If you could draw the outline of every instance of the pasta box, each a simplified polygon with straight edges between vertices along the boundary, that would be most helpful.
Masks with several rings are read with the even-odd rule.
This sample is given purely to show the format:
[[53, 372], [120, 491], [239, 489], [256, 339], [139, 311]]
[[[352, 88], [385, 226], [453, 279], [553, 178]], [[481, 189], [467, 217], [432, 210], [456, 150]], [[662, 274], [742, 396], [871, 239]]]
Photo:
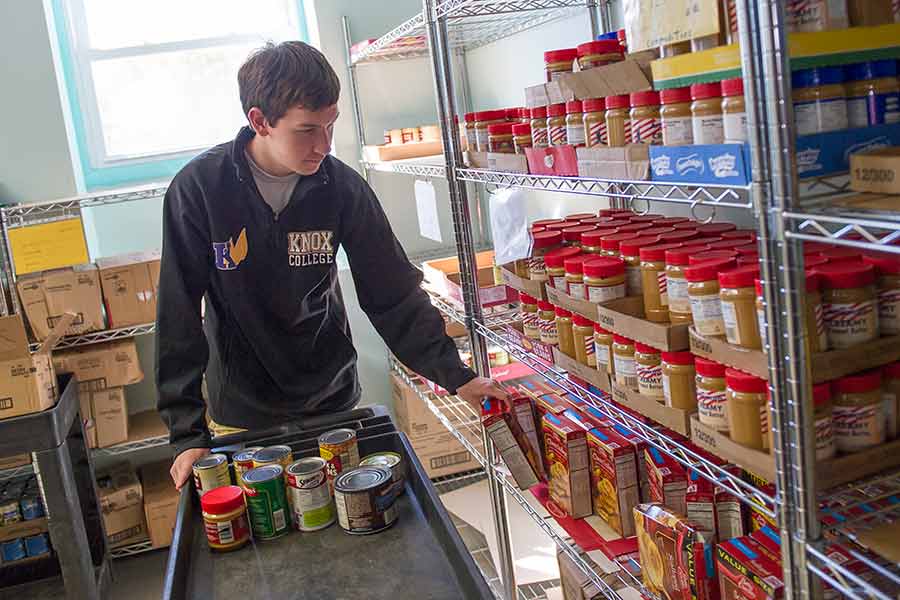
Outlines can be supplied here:
[[648, 447], [645, 451], [644, 456], [648, 469], [649, 493], [652, 502], [658, 502], [668, 507], [679, 515], [686, 515], [687, 511], [686, 502], [687, 478], [687, 471], [683, 466], [668, 455], [664, 454], [654, 447]]
[[779, 562], [772, 559], [768, 552], [752, 537], [745, 536], [721, 542], [716, 548], [716, 557], [719, 585], [722, 600], [773, 600], [783, 597], [782, 569]]
[[594, 428], [588, 432], [587, 437], [591, 474], [592, 497], [594, 513], [623, 537], [634, 536], [634, 522], [632, 510], [639, 502], [638, 474], [634, 448], [628, 441], [611, 429]]
[[587, 432], [562, 415], [547, 414], [544, 418], [543, 429], [546, 462], [548, 466], [549, 488], [549, 496], [556, 506], [570, 517], [579, 518], [592, 514], [589, 461], [586, 437]]

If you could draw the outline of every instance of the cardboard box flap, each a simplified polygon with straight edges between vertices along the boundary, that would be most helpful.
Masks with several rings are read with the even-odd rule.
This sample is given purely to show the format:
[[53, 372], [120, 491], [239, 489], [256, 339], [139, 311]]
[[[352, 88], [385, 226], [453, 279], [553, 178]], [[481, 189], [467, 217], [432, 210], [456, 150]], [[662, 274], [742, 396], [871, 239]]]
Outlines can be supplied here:
[[645, 144], [631, 144], [621, 147], [605, 147], [601, 146], [585, 147], [576, 148], [579, 175], [583, 177], [593, 177], [609, 179], [621, 179], [642, 181], [649, 179], [650, 171], [649, 146]]
[[4, 317], [0, 317], [0, 361], [4, 361], [13, 360], [29, 356], [29, 350], [27, 337], [23, 320], [21, 316], [17, 314]]
[[161, 260], [161, 250], [150, 250], [145, 251], [97, 259], [96, 264], [99, 269], [102, 270], [114, 268]]
[[120, 463], [112, 467], [107, 471], [97, 475], [98, 490], [101, 509], [104, 514], [121, 510], [130, 506], [142, 503], [143, 495], [142, 486], [133, 468], [127, 463]]
[[67, 312], [62, 314], [58, 322], [50, 331], [46, 339], [41, 344], [36, 353], [49, 355], [52, 350], [64, 335], [77, 316], [71, 312]]
[[653, 89], [649, 73], [649, 61], [643, 60], [643, 55], [639, 55], [639, 61], [632, 58], [600, 67], [574, 73], [565, 73], [559, 77], [558, 81], [546, 85], [553, 101], [552, 85], [556, 82], [561, 90], [561, 94], [566, 100], [573, 99], [585, 99], [625, 94]]

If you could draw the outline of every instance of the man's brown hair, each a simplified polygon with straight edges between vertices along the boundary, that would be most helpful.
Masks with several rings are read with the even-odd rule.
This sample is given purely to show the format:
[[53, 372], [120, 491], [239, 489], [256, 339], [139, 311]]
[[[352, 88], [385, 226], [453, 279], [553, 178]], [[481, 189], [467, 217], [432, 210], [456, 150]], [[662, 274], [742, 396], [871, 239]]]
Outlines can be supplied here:
[[254, 52], [239, 69], [238, 78], [240, 97], [245, 116], [254, 105], [260, 109], [270, 124], [274, 125], [289, 109], [298, 105], [308, 110], [316, 111], [337, 103], [340, 92], [340, 84], [337, 75], [323, 54], [312, 46], [300, 41], [288, 41], [276, 45], [270, 42]]

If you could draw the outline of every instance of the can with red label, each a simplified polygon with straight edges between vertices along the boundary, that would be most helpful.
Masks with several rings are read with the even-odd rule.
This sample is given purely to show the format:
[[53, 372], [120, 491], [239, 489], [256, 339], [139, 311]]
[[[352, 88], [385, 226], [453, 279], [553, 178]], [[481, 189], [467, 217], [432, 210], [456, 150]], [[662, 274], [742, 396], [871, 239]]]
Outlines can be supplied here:
[[320, 456], [328, 462], [327, 469], [327, 475], [332, 487], [334, 479], [343, 472], [356, 468], [360, 460], [356, 433], [353, 429], [343, 428], [324, 433], [318, 439], [319, 444]]
[[234, 454], [232, 460], [234, 469], [235, 481], [239, 486], [244, 487], [242, 477], [243, 473], [255, 468], [254, 459], [255, 452], [263, 448], [259, 446], [246, 448]]
[[326, 528], [335, 522], [336, 518], [333, 497], [329, 487], [326, 472], [326, 460], [320, 457], [309, 457], [298, 460], [290, 465], [286, 471], [286, 478], [288, 498], [292, 514], [292, 518], [295, 528], [301, 531], [315, 531]]

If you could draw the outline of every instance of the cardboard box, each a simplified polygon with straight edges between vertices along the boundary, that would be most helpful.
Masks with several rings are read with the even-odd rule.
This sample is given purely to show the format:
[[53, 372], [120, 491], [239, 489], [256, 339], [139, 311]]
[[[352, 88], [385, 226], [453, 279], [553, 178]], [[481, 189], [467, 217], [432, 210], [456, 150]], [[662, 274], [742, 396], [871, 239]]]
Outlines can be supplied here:
[[37, 519], [25, 520], [0, 526], [0, 542], [27, 537], [48, 531], [48, 524], [46, 516]]
[[858, 191], [888, 194], [900, 194], [900, 147], [894, 146], [854, 153], [850, 155], [851, 189]]
[[502, 401], [493, 400], [484, 402], [482, 409], [482, 424], [493, 442], [497, 451], [510, 471], [518, 487], [523, 490], [529, 489], [538, 483], [544, 478], [543, 468], [538, 453], [538, 449], [532, 447], [525, 433], [519, 425], [518, 419], [509, 406]]
[[97, 477], [100, 507], [108, 541], [112, 548], [129, 545], [148, 538], [143, 507], [143, 492], [141, 484], [133, 468], [125, 462], [111, 467]]
[[[429, 287], [442, 296], [455, 300], [462, 306], [463, 302], [462, 288], [460, 283], [459, 262], [457, 257], [449, 257], [424, 262], [422, 266]], [[494, 280], [493, 265], [494, 256], [493, 251], [487, 251], [476, 254], [476, 272], [479, 288], [478, 294], [482, 306], [486, 308], [519, 301], [517, 295], [512, 291], [507, 289], [506, 285], [496, 285]]]
[[144, 377], [139, 361], [135, 343], [133, 339], [91, 345], [76, 349], [53, 353], [53, 363], [58, 373], [74, 373], [80, 384], [95, 390], [130, 385], [142, 381]]
[[[560, 582], [563, 591], [562, 596], [565, 600], [603, 600], [608, 596], [600, 590], [562, 549], [558, 548], [556, 553], [559, 568]], [[599, 564], [592, 559], [597, 553], [581, 555], [580, 559], [590, 565], [594, 573], [600, 576], [602, 580], [614, 590], [620, 589], [624, 585], [619, 575], [621, 569], [615, 562], [600, 556], [601, 563]], [[550, 590], [547, 590], [547, 600], [551, 600]]]
[[14, 455], [0, 458], [0, 471], [21, 467], [32, 463], [31, 455], [26, 453], [27, 454]]
[[520, 154], [480, 152], [470, 150], [467, 154], [467, 163], [471, 168], [484, 169], [509, 173], [527, 174], [529, 172], [526, 157]]
[[[481, 465], [457, 439], [445, 429], [443, 432], [410, 439], [411, 445], [429, 478], [436, 478], [481, 468]], [[464, 430], [463, 434], [469, 443], [480, 452], [483, 453], [483, 442], [480, 436]]]
[[891, 2], [880, 2], [877, 0], [848, 0], [848, 5], [849, 21], [851, 26], [872, 26], [890, 24], [894, 22], [894, 16]]
[[576, 149], [577, 169], [580, 177], [592, 177], [606, 179], [619, 179], [637, 181], [650, 179], [650, 169], [649, 146], [645, 144], [629, 144], [623, 147], [580, 147]]
[[734, 463], [764, 478], [769, 481], [773, 481], [775, 477], [775, 470], [774, 457], [767, 453], [740, 445], [733, 441], [726, 435], [700, 422], [695, 414], [691, 418], [691, 438], [692, 442], [715, 455]]
[[643, 297], [629, 296], [598, 305], [598, 321], [602, 327], [664, 351], [680, 351], [689, 349], [689, 342], [688, 325], [683, 324], [675, 325], [668, 323], [657, 323], [644, 320]]
[[[805, 179], [847, 172], [851, 168], [850, 157], [868, 150], [900, 145], [900, 124], [888, 124], [856, 129], [843, 130], [805, 136], [798, 136], [796, 144], [796, 155], [798, 178]], [[885, 27], [896, 35], [896, 30], [891, 29], [900, 25]]]
[[[426, 437], [447, 431], [445, 427], [431, 411], [413, 389], [408, 386], [398, 375], [391, 374], [391, 381], [394, 410], [398, 428], [405, 433], [411, 439]], [[461, 422], [460, 414], [471, 414], [470, 410], [466, 406], [460, 411], [453, 410], [453, 406], [466, 404], [463, 400], [453, 401], [444, 398], [444, 404], [449, 406], [441, 412], [453, 423], [457, 424]], [[470, 422], [477, 421], [474, 417]]]
[[512, 264], [501, 265], [500, 271], [502, 279], [505, 285], [538, 299], [547, 300], [544, 281], [535, 281], [519, 277], [512, 268]]
[[564, 73], [554, 81], [525, 88], [526, 106], [530, 108], [564, 102], [575, 99], [580, 100], [624, 94], [652, 89], [652, 80], [650, 70], [650, 62], [656, 56], [651, 52], [630, 53], [624, 61], [573, 73]]
[[[56, 378], [50, 355], [50, 350], [60, 336], [55, 330], [48, 338], [40, 350], [34, 354], [30, 354], [24, 323], [20, 314], [16, 314], [0, 318], [0, 419], [9, 418], [42, 411], [52, 407], [57, 400]], [[72, 317], [68, 314], [66, 319], [60, 322], [60, 330], [65, 330]]]
[[563, 145], [557, 146], [534, 148], [526, 148], [525, 152], [527, 159], [529, 172], [536, 175], [555, 176], [578, 176], [577, 158], [574, 146]]
[[654, 421], [685, 436], [690, 437], [690, 417], [692, 413], [686, 410], [669, 407], [650, 397], [642, 395], [635, 391], [613, 383], [612, 388], [613, 399], [618, 403], [633, 410]]
[[[512, 411], [522, 432], [529, 442], [530, 447], [537, 457], [542, 456], [541, 451], [541, 446], [536, 418], [535, 405], [534, 400], [529, 396], [524, 395], [511, 397]], [[539, 467], [543, 468], [542, 461]]]
[[638, 470], [633, 446], [613, 430], [604, 428], [595, 428], [588, 431], [587, 438], [591, 473], [592, 495], [594, 513], [621, 535], [626, 537], [634, 535], [634, 522], [632, 510], [639, 502]]
[[783, 597], [783, 571], [779, 562], [772, 559], [768, 552], [752, 537], [747, 536], [731, 540], [723, 541], [716, 546], [716, 562], [721, 600], [773, 600]]
[[851, 454], [839, 456], [820, 462], [816, 470], [816, 489], [825, 490], [874, 474], [886, 469], [900, 465], [900, 440], [895, 440], [872, 448]]
[[153, 548], [163, 548], [171, 545], [178, 510], [179, 494], [178, 490], [174, 487], [169, 471], [171, 464], [171, 460], [163, 460], [140, 467], [140, 475], [144, 499], [144, 510], [149, 537]]
[[93, 391], [86, 387], [79, 386], [79, 395], [81, 413], [89, 448], [99, 447], [103, 448], [126, 442], [129, 436], [128, 419], [128, 410], [123, 387], [101, 389]]
[[521, 329], [521, 324], [506, 325], [503, 329], [507, 339], [521, 348], [547, 363], [552, 365], [554, 361], [553, 354], [553, 346], [548, 345], [534, 339], [525, 336]]
[[750, 181], [749, 147], [745, 144], [712, 144], [714, 145], [649, 146], [650, 179], [657, 181], [698, 184], [747, 185]]
[[64, 334], [82, 334], [105, 329], [99, 274], [96, 266], [92, 264], [84, 264], [71, 267], [27, 274], [17, 280], [16, 285], [23, 309], [36, 340], [44, 341], [65, 312], [72, 312], [75, 316], [72, 323]]
[[571, 518], [580, 518], [592, 514], [592, 500], [590, 480], [590, 463], [585, 430], [574, 424], [566, 417], [547, 414], [543, 420], [544, 451], [548, 466], [549, 498]]
[[439, 159], [443, 151], [442, 141], [424, 141], [422, 142], [410, 142], [399, 144], [390, 144], [374, 146], [364, 146], [363, 151], [364, 157], [367, 162], [373, 163], [424, 157], [429, 157], [434, 156], [436, 160]]
[[545, 288], [548, 300], [553, 304], [576, 313], [594, 322], [597, 317], [597, 304], [590, 301], [569, 296], [566, 292], [547, 284]]
[[664, 454], [654, 447], [647, 447], [643, 456], [647, 466], [651, 502], [657, 502], [662, 504], [678, 515], [687, 515], [686, 494], [688, 477], [686, 468], [667, 454]]
[[104, 299], [110, 328], [118, 328], [155, 322], [156, 318], [156, 291], [158, 284], [160, 251], [148, 251], [97, 260]]
[[833, 0], [793, 0], [786, 2], [785, 15], [788, 32], [817, 32], [840, 29], [845, 29], [849, 26], [848, 11], [847, 3], [843, 1], [837, 2]]
[[583, 364], [568, 356], [555, 347], [552, 349], [554, 357], [554, 363], [580, 379], [601, 390], [607, 392], [612, 390], [608, 374]]

